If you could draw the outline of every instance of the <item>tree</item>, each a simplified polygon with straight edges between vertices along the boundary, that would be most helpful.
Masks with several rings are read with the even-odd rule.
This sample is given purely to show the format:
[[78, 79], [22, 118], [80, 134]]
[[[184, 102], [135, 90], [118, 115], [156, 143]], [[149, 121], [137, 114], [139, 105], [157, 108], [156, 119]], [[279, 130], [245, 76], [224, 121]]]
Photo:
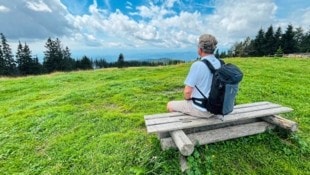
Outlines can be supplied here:
[[257, 56], [263, 56], [265, 54], [264, 49], [263, 45], [264, 46], [265, 39], [264, 37], [265, 33], [263, 29], [261, 28], [258, 32], [258, 33], [254, 41], [254, 51], [255, 49], [254, 55]]
[[301, 52], [302, 48], [302, 42], [304, 38], [303, 29], [300, 27], [298, 27], [294, 33], [294, 39], [296, 43], [296, 50], [297, 52]]
[[24, 46], [24, 48], [20, 42], [19, 43], [16, 54], [16, 60], [18, 65], [17, 67], [19, 71], [19, 74], [24, 75], [33, 74], [33, 70], [31, 70], [35, 67], [33, 67], [34, 61], [32, 58], [31, 53], [29, 46], [25, 43]]
[[274, 54], [276, 50], [275, 45], [275, 40], [274, 33], [272, 25], [267, 29], [267, 33], [266, 31], [264, 38], [265, 41], [263, 47], [264, 53], [267, 55], [272, 55]]
[[69, 48], [67, 46], [63, 51], [62, 56], [63, 54], [62, 66], [62, 70], [67, 71], [71, 71], [75, 69], [76, 67], [76, 62], [75, 60], [71, 58], [71, 53]]
[[118, 59], [117, 63], [119, 69], [120, 68], [124, 67], [124, 56], [121, 52], [118, 58]]
[[0, 43], [0, 76], [3, 75], [4, 75], [4, 71], [5, 67], [4, 59], [2, 50], [2, 46]]
[[1, 39], [1, 43], [2, 47], [1, 54], [1, 62], [0, 60], [1, 68], [1, 75], [16, 75], [16, 65], [14, 60], [13, 57], [11, 49], [8, 43], [7, 42], [6, 38], [3, 33], [0, 33]]
[[288, 25], [288, 26], [285, 33], [282, 36], [282, 48], [284, 53], [286, 54], [291, 53], [295, 53], [297, 50], [297, 43], [294, 39], [295, 34], [293, 30], [293, 26], [292, 25]]
[[282, 31], [281, 27], [278, 27], [274, 35], [274, 39], [275, 39], [274, 43], [274, 47], [276, 50], [277, 51], [280, 49], [282, 52], [283, 55], [282, 44]]
[[45, 45], [45, 46], [47, 50], [44, 53], [45, 56], [44, 59], [43, 65], [47, 72], [49, 73], [55, 71], [59, 71], [63, 70], [62, 62], [63, 58], [62, 48], [61, 47], [61, 43], [59, 39], [57, 37], [55, 41], [54, 41], [50, 38], [49, 37]]
[[310, 31], [309, 31], [303, 36], [300, 46], [300, 51], [303, 52], [310, 52]]
[[217, 48], [215, 52], [215, 57], [218, 58], [220, 58], [219, 50]]
[[77, 68], [84, 70], [88, 69], [92, 69], [92, 62], [87, 56], [83, 56], [81, 60], [79, 61], [77, 61]]

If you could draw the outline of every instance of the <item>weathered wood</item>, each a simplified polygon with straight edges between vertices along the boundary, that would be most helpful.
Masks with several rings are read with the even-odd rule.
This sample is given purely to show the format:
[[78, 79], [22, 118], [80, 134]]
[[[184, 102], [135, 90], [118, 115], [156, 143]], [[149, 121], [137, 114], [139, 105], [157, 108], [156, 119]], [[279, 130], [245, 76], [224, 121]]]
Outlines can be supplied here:
[[180, 160], [180, 164], [181, 172], [185, 172], [188, 168], [188, 166], [187, 161], [185, 156], [184, 158], [184, 156], [180, 154], [179, 159]]
[[[273, 125], [263, 121], [260, 122], [258, 122], [241, 125], [233, 126], [206, 131], [195, 133], [189, 134], [187, 135], [191, 142], [195, 144], [202, 145], [218, 142], [241, 137], [257, 134], [265, 132], [267, 129], [272, 128], [275, 126]], [[171, 148], [176, 148], [175, 144], [171, 138], [164, 138], [160, 140], [163, 151]]]
[[[195, 117], [180, 113], [173, 112], [170, 116], [169, 113], [159, 114], [157, 114], [149, 116], [145, 116], [145, 124], [148, 126], [152, 125], [156, 125], [164, 123], [171, 123], [181, 121], [189, 121], [199, 119], [199, 117]], [[276, 108], [281, 107], [281, 106], [277, 104], [267, 103], [269, 102], [265, 102], [263, 103], [259, 103], [255, 105], [244, 105], [236, 106], [232, 112], [232, 113], [229, 114], [225, 116], [225, 119], [231, 115], [236, 114], [254, 111]]]
[[187, 156], [191, 155], [193, 153], [194, 149], [194, 145], [182, 130], [177, 130], [175, 131], [171, 131], [170, 134], [172, 139], [182, 155]]
[[273, 115], [271, 116], [263, 117], [262, 119], [270, 123], [278, 126], [285, 129], [290, 131], [293, 132], [297, 131], [298, 127], [296, 122], [286, 119], [278, 115]]
[[[192, 120], [181, 120], [177, 122], [171, 123], [165, 123], [158, 125], [153, 125], [147, 126], [147, 133], [163, 132], [167, 132], [175, 130], [185, 129], [210, 125], [219, 124], [217, 123], [222, 123], [223, 121], [213, 118], [205, 119], [193, 117], [196, 119]], [[226, 116], [224, 122], [228, 122], [235, 121], [242, 119], [246, 119], [255, 118], [273, 115], [276, 114], [288, 112], [292, 111], [292, 109], [291, 108], [283, 107], [276, 107], [278, 108], [266, 109], [258, 111], [254, 111], [246, 112], [238, 114], [233, 114]]]
[[[236, 121], [226, 122], [225, 121], [223, 122], [212, 125], [208, 125], [204, 126], [191, 128], [185, 129], [183, 129], [183, 130], [186, 135], [188, 134], [205, 131], [210, 130], [227, 127], [237, 125], [252, 123], [260, 121], [263, 121], [259, 118], [252, 118], [250, 119], [241, 119]], [[164, 138], [171, 137], [169, 132], [159, 132], [161, 133], [157, 133], [159, 139]]]

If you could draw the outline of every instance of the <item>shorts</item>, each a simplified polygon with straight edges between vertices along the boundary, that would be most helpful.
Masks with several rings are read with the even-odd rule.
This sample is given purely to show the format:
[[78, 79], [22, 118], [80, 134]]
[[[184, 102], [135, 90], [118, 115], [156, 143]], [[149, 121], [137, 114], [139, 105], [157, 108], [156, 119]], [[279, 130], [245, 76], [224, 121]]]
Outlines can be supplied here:
[[202, 111], [193, 106], [193, 104], [191, 100], [182, 100], [180, 101], [171, 101], [168, 103], [168, 107], [174, 111], [176, 112], [180, 112], [186, 114], [197, 117], [209, 118], [214, 115], [212, 114], [208, 111]]

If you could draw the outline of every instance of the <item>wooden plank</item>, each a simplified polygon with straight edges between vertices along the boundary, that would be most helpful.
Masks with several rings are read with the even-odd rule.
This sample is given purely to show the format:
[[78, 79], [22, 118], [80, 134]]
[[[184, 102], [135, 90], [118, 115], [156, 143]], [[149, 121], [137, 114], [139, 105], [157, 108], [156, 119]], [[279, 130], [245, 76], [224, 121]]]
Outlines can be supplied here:
[[263, 101], [261, 102], [257, 102], [251, 103], [241, 104], [234, 106], [234, 109], [242, 108], [249, 107], [257, 106], [269, 104], [274, 104], [272, 103], [267, 101]]
[[[144, 118], [146, 120], [157, 118], [162, 118], [173, 117], [177, 116], [184, 115], [184, 114], [177, 112], [172, 112], [170, 113], [164, 113], [148, 115], [145, 115]], [[273, 104], [269, 102], [255, 102], [253, 103], [243, 104], [237, 105], [233, 108], [235, 109], [249, 107], [264, 105], [269, 104]]]
[[[145, 123], [146, 126], [162, 124], [167, 123], [180, 122], [178, 121], [186, 122], [194, 120], [199, 119], [199, 117], [195, 117], [183, 114], [183, 115], [179, 113], [181, 115], [177, 115], [174, 113], [173, 117], [155, 118], [146, 120]], [[230, 115], [242, 113], [252, 111], [257, 111], [266, 109], [277, 108], [281, 106], [277, 104], [275, 104], [265, 103], [258, 106], [252, 106], [245, 108], [238, 108], [231, 113], [227, 115], [226, 115], [224, 119], [230, 116]]]
[[265, 120], [265, 121], [278, 126], [282, 128], [290, 131], [293, 132], [297, 131], [298, 127], [296, 122], [286, 119], [278, 115], [274, 115], [270, 116], [264, 117], [261, 119]]
[[[147, 132], [149, 133], [162, 132], [167, 132], [175, 130], [185, 129], [204, 126], [217, 124], [223, 122], [223, 121], [214, 118], [204, 119], [198, 118], [198, 119], [190, 121], [184, 122], [181, 121], [172, 123], [167, 123], [159, 125], [155, 125], [147, 126]], [[279, 107], [277, 108], [267, 109], [259, 111], [245, 112], [245, 113], [229, 115], [225, 117], [225, 122], [236, 121], [242, 119], [246, 119], [255, 118], [273, 115], [292, 111], [292, 109], [291, 108], [283, 107]]]
[[[234, 126], [223, 128], [201, 132], [189, 134], [187, 135], [190, 140], [194, 143], [199, 145], [203, 145], [211, 143], [233, 139], [251, 135], [253, 135], [265, 132], [267, 129], [272, 128], [275, 126], [273, 125], [263, 121], [260, 122], [258, 122], [241, 125]], [[164, 138], [160, 140], [162, 149], [165, 150], [172, 148], [176, 148], [176, 146], [171, 137], [169, 138]]]
[[181, 115], [185, 115], [179, 112], [171, 112], [169, 113], [164, 113], [149, 115], [145, 115], [144, 118], [146, 120], [157, 118], [161, 118], [172, 117]]
[[[210, 130], [227, 127], [237, 125], [252, 123], [260, 121], [262, 121], [262, 119], [258, 118], [252, 118], [250, 119], [242, 119], [235, 121], [227, 122], [223, 122], [216, 124], [212, 125], [208, 125], [204, 126], [191, 128], [185, 129], [183, 129], [184, 133], [186, 134], [190, 134], [192, 133], [205, 131]], [[169, 132], [159, 132], [161, 133], [157, 133], [158, 139], [164, 138], [171, 137]]]
[[187, 156], [191, 155], [193, 153], [194, 149], [194, 145], [182, 130], [177, 130], [175, 131], [171, 131], [170, 134], [172, 139], [182, 155]]

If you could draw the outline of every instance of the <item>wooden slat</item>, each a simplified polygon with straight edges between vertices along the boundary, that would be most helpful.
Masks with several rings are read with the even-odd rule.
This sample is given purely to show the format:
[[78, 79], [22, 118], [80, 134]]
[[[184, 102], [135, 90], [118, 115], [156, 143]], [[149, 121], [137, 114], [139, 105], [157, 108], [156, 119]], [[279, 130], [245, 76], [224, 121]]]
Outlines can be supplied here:
[[[275, 127], [273, 125], [263, 121], [262, 122], [258, 122], [241, 125], [234, 126], [212, 130], [201, 132], [189, 134], [187, 135], [190, 140], [194, 143], [199, 145], [203, 145], [231, 139], [238, 138], [251, 135], [262, 133], [266, 131], [267, 129]], [[171, 137], [169, 138], [164, 138], [159, 141], [161, 141], [161, 145], [163, 150], [166, 150], [170, 148], [176, 148], [176, 146]]]
[[265, 101], [261, 102], [257, 102], [244, 104], [241, 104], [234, 106], [234, 109], [242, 108], [249, 107], [257, 106], [269, 104], [273, 104], [270, 102]]
[[[180, 122], [180, 121], [184, 122], [188, 122], [190, 121], [199, 119], [199, 117], [195, 117], [182, 114], [184, 115], [175, 115], [174, 117], [166, 118], [155, 118], [144, 121], [146, 126], [163, 124], [165, 123], [169, 123]], [[264, 105], [257, 106], [253, 106], [245, 108], [239, 108], [235, 110], [231, 113], [225, 116], [224, 119], [225, 119], [232, 115], [242, 113], [254, 111], [276, 108], [280, 107], [280, 105], [276, 104], [262, 104]]]
[[[146, 120], [157, 118], [162, 118], [173, 117], [177, 116], [184, 115], [184, 114], [177, 112], [172, 112], [170, 113], [164, 113], [148, 115], [145, 115], [144, 118]], [[256, 102], [254, 103], [243, 104], [237, 105], [235, 106], [234, 109], [250, 107], [264, 105], [269, 104], [273, 104], [269, 102]]]
[[172, 112], [168, 113], [164, 113], [149, 115], [145, 115], [144, 118], [146, 120], [158, 118], [164, 118], [177, 116], [184, 115], [184, 114], [177, 112]]
[[[147, 131], [148, 133], [161, 132], [167, 132], [175, 130], [186, 129], [195, 127], [199, 127], [208, 125], [212, 125], [217, 124], [223, 122], [221, 120], [213, 118], [207, 119], [203, 119], [199, 118], [191, 121], [185, 122], [180, 121], [172, 123], [166, 123], [158, 125], [153, 125], [147, 126]], [[287, 107], [278, 107], [276, 108], [268, 109], [257, 111], [246, 112], [238, 114], [234, 114], [226, 116], [225, 117], [225, 122], [235, 121], [241, 119], [247, 119], [261, 117], [283, 113], [292, 111], [292, 109]]]
[[[185, 129], [182, 130], [187, 134], [188, 134], [205, 131], [221, 128], [232, 126], [245, 124], [257, 122], [263, 120], [260, 118], [252, 118], [250, 119], [241, 119], [236, 121], [226, 122], [224, 120], [224, 122], [212, 125], [208, 125], [204, 126], [191, 128]], [[164, 138], [171, 137], [169, 132], [159, 132], [161, 133], [157, 133], [158, 139]]]

